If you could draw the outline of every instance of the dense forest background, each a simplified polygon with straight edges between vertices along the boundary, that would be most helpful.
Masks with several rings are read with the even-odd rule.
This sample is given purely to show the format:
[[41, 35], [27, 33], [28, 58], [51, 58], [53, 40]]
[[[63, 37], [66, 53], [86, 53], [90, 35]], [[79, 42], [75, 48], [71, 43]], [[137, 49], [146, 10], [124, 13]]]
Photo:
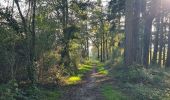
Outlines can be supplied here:
[[[134, 98], [129, 100], [146, 100], [150, 99], [157, 100], [168, 100], [170, 93], [170, 76], [169, 72], [170, 62], [170, 13], [169, 0], [2, 0], [0, 3], [0, 90], [0, 99], [5, 100], [56, 100], [60, 94], [65, 94], [65, 90], [71, 89], [65, 87], [73, 83], [75, 85], [79, 81], [83, 80], [84, 76], [91, 77], [87, 75], [89, 71], [99, 72], [101, 74], [110, 77], [111, 85], [104, 87], [107, 90], [103, 92], [106, 97], [115, 96], [110, 98], [106, 98], [106, 100], [115, 100], [116, 97], [119, 100], [128, 100], [130, 96], [135, 94]], [[67, 88], [63, 91], [58, 88]], [[45, 97], [41, 96], [46, 93]], [[107, 92], [111, 89], [109, 93]], [[99, 99], [91, 99], [95, 100]]]

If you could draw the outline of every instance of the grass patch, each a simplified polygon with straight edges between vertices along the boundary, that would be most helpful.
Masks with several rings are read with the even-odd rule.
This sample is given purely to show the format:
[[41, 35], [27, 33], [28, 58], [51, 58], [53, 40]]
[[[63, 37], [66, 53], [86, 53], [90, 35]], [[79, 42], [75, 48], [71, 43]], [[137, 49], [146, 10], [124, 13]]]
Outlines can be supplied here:
[[64, 83], [67, 85], [74, 85], [79, 83], [82, 79], [82, 78], [85, 74], [91, 70], [92, 70], [93, 66], [84, 64], [79, 64], [78, 71], [77, 75], [73, 76], [70, 76], [64, 79]]
[[99, 72], [99, 73], [104, 75], [108, 75], [108, 71], [106, 70], [102, 70], [100, 71]]
[[93, 66], [84, 64], [80, 64], [78, 70], [78, 74], [80, 74], [80, 75], [84, 74], [89, 71], [93, 68]]
[[[92, 63], [88, 62], [88, 64], [79, 64], [78, 71], [77, 71], [77, 75], [74, 76], [65, 77], [65, 78], [63, 78], [63, 81], [66, 85], [74, 85], [79, 83], [82, 80], [83, 76], [88, 72], [91, 70], [92, 70], [93, 67], [92, 65], [90, 65]], [[89, 65], [88, 64], [89, 64]]]
[[72, 77], [68, 77], [65, 81], [65, 83], [69, 85], [73, 85], [79, 83], [81, 81], [81, 77], [79, 76], [70, 76]]
[[108, 70], [106, 70], [103, 63], [99, 63], [97, 66], [97, 72], [100, 74], [104, 75], [108, 75]]
[[46, 89], [42, 91], [42, 94], [46, 97], [40, 99], [43, 100], [48, 100], [46, 99], [51, 100], [59, 100], [60, 95], [61, 95], [59, 91], [55, 90], [52, 91], [48, 90], [47, 90]]
[[107, 70], [103, 67], [97, 67], [97, 71], [99, 74], [108, 75], [108, 70]]
[[66, 78], [63, 78], [64, 83], [67, 85], [74, 85], [79, 83], [85, 75], [87, 73], [92, 70], [94, 66], [97, 66], [97, 72], [101, 74], [106, 75], [108, 74], [108, 72], [106, 69], [105, 71], [104, 64], [99, 62], [100, 61], [93, 61], [87, 60], [89, 61], [85, 61], [84, 64], [79, 64], [78, 71], [77, 70], [77, 75], [73, 76], [70, 76]]
[[84, 61], [84, 64], [87, 65], [91, 65], [101, 63], [97, 60], [92, 59]]
[[125, 98], [124, 94], [117, 90], [114, 90], [112, 85], [106, 84], [108, 85], [103, 85], [101, 89], [103, 96], [104, 94], [105, 100], [125, 100]]

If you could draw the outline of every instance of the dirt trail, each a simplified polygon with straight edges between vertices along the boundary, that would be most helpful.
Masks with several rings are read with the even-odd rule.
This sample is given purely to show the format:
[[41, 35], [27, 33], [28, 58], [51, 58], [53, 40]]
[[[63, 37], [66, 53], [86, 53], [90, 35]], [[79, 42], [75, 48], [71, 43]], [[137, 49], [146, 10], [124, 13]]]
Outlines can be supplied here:
[[101, 93], [100, 88], [102, 82], [108, 79], [107, 77], [96, 72], [96, 67], [94, 67], [92, 71], [88, 74], [87, 74], [85, 79], [83, 80], [84, 82], [82, 84], [71, 87], [64, 96], [61, 100], [104, 100], [104, 98]]

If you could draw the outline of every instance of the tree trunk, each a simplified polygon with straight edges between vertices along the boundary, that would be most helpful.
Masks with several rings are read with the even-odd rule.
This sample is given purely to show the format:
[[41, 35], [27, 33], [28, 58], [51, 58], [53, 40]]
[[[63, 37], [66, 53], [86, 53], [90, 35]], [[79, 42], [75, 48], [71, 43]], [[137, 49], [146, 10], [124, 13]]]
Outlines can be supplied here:
[[109, 51], [108, 44], [108, 40], [106, 38], [106, 59], [109, 60]]
[[[106, 56], [105, 51], [105, 39], [104, 32], [102, 37], [103, 41], [103, 62], [105, 62], [105, 54]], [[104, 31], [104, 30], [103, 29], [103, 31]]]
[[97, 59], [100, 60], [100, 49], [101, 48], [97, 47]]
[[165, 61], [166, 57], [165, 54], [166, 56], [166, 47], [164, 43], [163, 46], [163, 65], [165, 65]]
[[144, 66], [148, 67], [149, 63], [149, 50], [150, 40], [151, 34], [152, 24], [153, 18], [151, 17], [147, 17], [145, 23], [144, 33], [144, 37], [143, 42], [144, 42], [143, 53], [143, 62]]
[[133, 11], [134, 7], [133, 6], [134, 0], [126, 0], [126, 9], [125, 13], [126, 17], [125, 18], [125, 56], [124, 54], [125, 60], [125, 65], [129, 66], [133, 64], [134, 57], [133, 53], [134, 55], [133, 48], [133, 34], [134, 36], [133, 31], [133, 21], [132, 23], [133, 19], [134, 15], [133, 17]]
[[35, 78], [35, 62], [34, 64], [35, 60], [35, 16], [36, 4], [36, 0], [33, 0], [32, 3], [32, 31], [30, 45], [31, 43], [30, 50], [30, 59], [31, 67], [30, 71], [31, 77], [30, 75], [32, 83], [35, 83], [36, 79]]
[[154, 42], [155, 40], [154, 45], [154, 50], [153, 55], [152, 64], [157, 64], [157, 60], [158, 48], [158, 41], [159, 37], [160, 25], [160, 18], [157, 18], [156, 21], [157, 27], [156, 25], [157, 29], [156, 27], [157, 30], [155, 38]]
[[101, 62], [103, 62], [103, 41], [101, 37]]
[[151, 65], [152, 57], [152, 43], [150, 43], [150, 50], [149, 48], [150, 54], [149, 52], [150, 55], [148, 56], [150, 57], [149, 61]]
[[[169, 23], [169, 27], [168, 38], [168, 49], [167, 53], [166, 66], [169, 67], [170, 67], [170, 25]], [[169, 19], [170, 21], [170, 18]]]
[[140, 6], [141, 0], [135, 0], [134, 5], [134, 12], [133, 27], [133, 35], [134, 33], [133, 38], [133, 48], [134, 52], [133, 50], [134, 54], [133, 53], [134, 57], [134, 59], [133, 57], [134, 61], [134, 62], [139, 63], [138, 61], [139, 47], [139, 30], [140, 16]]
[[67, 30], [68, 26], [67, 28], [68, 24], [67, 26], [68, 22], [68, 0], [62, 0], [62, 4], [63, 6], [62, 11], [63, 15], [62, 22], [63, 27], [64, 41], [63, 40], [64, 44], [63, 49], [61, 55], [61, 65], [63, 63], [66, 68], [67, 65], [67, 67], [71, 65], [69, 65], [70, 63], [70, 59], [69, 48], [69, 44], [70, 40], [69, 39], [69, 34], [68, 36], [69, 32]]
[[163, 45], [163, 18], [161, 16], [161, 23], [160, 27], [161, 25], [160, 30], [160, 37], [159, 42], [160, 40], [159, 47], [160, 45], [159, 50], [159, 60], [158, 64], [161, 65], [162, 63], [162, 55], [163, 51], [162, 53]]
[[89, 58], [89, 41], [87, 36], [86, 41], [86, 46], [87, 44], [86, 51], [86, 56], [88, 60]]
[[21, 18], [24, 31], [24, 32], [26, 35], [26, 42], [27, 40], [26, 45], [26, 50], [30, 50], [27, 52], [26, 51], [26, 56], [28, 57], [26, 57], [28, 61], [27, 70], [29, 79], [34, 85], [35, 77], [35, 72], [34, 74], [35, 70], [34, 68], [35, 52], [35, 14], [36, 4], [36, 0], [30, 1], [32, 5], [32, 25], [31, 34], [27, 34], [30, 32], [28, 32], [29, 28], [28, 29], [26, 19], [23, 15], [19, 4], [19, 1], [18, 0], [14, 0], [15, 3], [19, 12], [19, 14]]

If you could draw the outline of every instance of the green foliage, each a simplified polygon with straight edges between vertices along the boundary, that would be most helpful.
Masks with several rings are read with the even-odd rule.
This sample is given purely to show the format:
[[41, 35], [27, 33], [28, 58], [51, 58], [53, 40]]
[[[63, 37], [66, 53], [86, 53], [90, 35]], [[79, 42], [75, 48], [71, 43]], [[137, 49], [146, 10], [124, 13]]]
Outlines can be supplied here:
[[54, 45], [55, 41], [55, 34], [49, 31], [45, 31], [45, 32], [42, 31], [41, 33], [37, 34], [36, 39], [36, 55], [37, 57], [41, 57], [43, 54], [44, 53], [48, 51], [50, 51], [54, 48], [55, 44]]
[[124, 52], [124, 48], [122, 47], [123, 41], [125, 37], [124, 34], [120, 33], [116, 33], [116, 34], [111, 33], [113, 36], [114, 37], [113, 40], [114, 41], [113, 48], [112, 61], [116, 62], [117, 63], [123, 62], [123, 58], [124, 54], [123, 56]]
[[120, 67], [114, 68], [114, 70], [110, 76], [112, 76], [116, 79], [119, 84], [119, 86], [118, 84], [119, 90], [124, 91], [124, 93], [127, 93], [128, 95], [133, 97], [132, 100], [137, 100], [135, 99], [142, 100], [161, 100], [165, 99], [166, 100], [169, 98], [170, 98], [169, 93], [170, 93], [169, 88], [169, 77], [170, 79], [169, 69], [166, 70], [166, 71], [162, 69], [156, 68], [145, 69], [143, 66], [138, 65], [134, 65], [127, 67], [125, 67], [121, 65]]
[[50, 51], [46, 53], [44, 53], [43, 59], [44, 57], [43, 61], [44, 59], [43, 66], [47, 71], [49, 68], [56, 66], [59, 62], [60, 60], [60, 55], [55, 51]]
[[88, 18], [87, 13], [87, 9], [91, 6], [89, 2], [90, 1], [71, 1], [71, 5], [70, 6], [71, 10], [73, 10], [76, 16], [82, 20], [87, 20], [87, 16]]
[[58, 100], [58, 99], [60, 95], [60, 93], [56, 90], [51, 90], [40, 88], [35, 87], [31, 87], [29, 88], [25, 91], [26, 95], [27, 97], [28, 95], [28, 100]]
[[0, 99], [3, 100], [15, 100], [19, 99], [28, 100], [25, 98], [28, 98], [24, 96], [22, 91], [20, 91], [22, 90], [18, 88], [18, 85], [16, 81], [14, 80], [10, 81], [8, 84], [0, 85]]
[[[79, 42], [78, 44], [78, 39], [74, 39], [70, 41], [70, 46], [69, 44], [70, 47], [69, 48], [71, 61], [72, 63], [72, 67], [73, 71], [77, 71], [78, 64], [80, 63], [81, 58], [80, 54], [81, 56], [81, 51], [80, 53], [81, 49]], [[76, 68], [76, 69], [75, 70], [75, 68]]]
[[107, 75], [108, 73], [108, 71], [103, 68], [100, 68], [98, 71], [99, 74]]
[[121, 67], [123, 68], [118, 68], [119, 72], [114, 76], [119, 79], [120, 79], [125, 82], [140, 83], [140, 82], [147, 83], [149, 80], [150, 82], [151, 76], [149, 76], [147, 70], [141, 66], [139, 65], [136, 66], [132, 65], [134, 66], [130, 66], [126, 68]]
[[96, 68], [98, 73], [104, 75], [108, 75], [108, 69], [107, 71], [104, 65], [105, 64], [100, 63], [101, 64], [98, 64]]
[[109, 4], [109, 8], [111, 9], [112, 14], [115, 14], [114, 18], [116, 16], [118, 16], [118, 13], [124, 13], [125, 9], [125, 0], [118, 1], [116, 0], [111, 0]]
[[58, 100], [59, 96], [60, 98], [60, 93], [56, 90], [50, 90], [42, 88], [38, 88], [34, 86], [31, 86], [24, 89], [20, 89], [18, 86], [17, 82], [14, 79], [12, 82], [11, 80], [8, 84], [2, 85], [0, 85], [0, 100]]
[[79, 33], [79, 27], [75, 26], [77, 25], [73, 25], [71, 26], [70, 26], [66, 29], [64, 31], [64, 37], [65, 41], [63, 42], [69, 41], [73, 39], [78, 39], [79, 37], [77, 33], [78, 31]]
[[117, 27], [118, 28], [120, 26], [116, 26], [118, 25], [116, 24], [120, 22], [118, 21], [121, 16], [124, 15], [125, 9], [125, 0], [110, 0], [109, 5], [108, 9], [109, 7], [109, 12], [110, 14], [108, 16], [109, 20], [112, 20], [112, 26], [110, 30], [113, 31], [115, 31]]
[[[14, 65], [17, 62], [16, 57], [18, 57], [18, 60], [25, 59], [23, 52], [24, 54], [24, 47], [26, 46], [22, 45], [22, 42], [24, 42], [24, 39], [21, 39], [21, 34], [17, 34], [13, 29], [5, 27], [6, 26], [0, 26], [0, 81], [2, 82], [6, 82], [10, 80], [11, 78], [11, 69]], [[22, 62], [25, 62], [25, 65], [21, 65], [24, 67], [26, 64], [26, 62], [25, 61]], [[19, 66], [20, 65], [16, 66], [18, 68]]]

